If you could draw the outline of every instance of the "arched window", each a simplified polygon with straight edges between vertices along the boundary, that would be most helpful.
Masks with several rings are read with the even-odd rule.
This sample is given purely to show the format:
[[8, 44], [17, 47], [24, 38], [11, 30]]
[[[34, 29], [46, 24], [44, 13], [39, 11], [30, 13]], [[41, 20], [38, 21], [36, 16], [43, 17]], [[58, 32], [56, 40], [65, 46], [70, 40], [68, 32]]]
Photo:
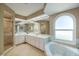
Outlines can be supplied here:
[[55, 27], [55, 39], [62, 40], [73, 41], [74, 37], [74, 28], [75, 30], [74, 25], [74, 20], [72, 16], [68, 15], [63, 15], [61, 16], [56, 18]]

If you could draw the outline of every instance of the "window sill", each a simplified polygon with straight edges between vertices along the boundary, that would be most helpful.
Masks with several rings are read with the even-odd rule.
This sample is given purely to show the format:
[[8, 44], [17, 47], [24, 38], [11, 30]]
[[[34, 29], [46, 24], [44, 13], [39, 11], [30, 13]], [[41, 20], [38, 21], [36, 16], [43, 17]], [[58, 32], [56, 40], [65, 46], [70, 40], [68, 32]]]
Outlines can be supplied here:
[[70, 46], [75, 47], [76, 47], [76, 42], [69, 41], [61, 40], [52, 40], [55, 42], [59, 43]]

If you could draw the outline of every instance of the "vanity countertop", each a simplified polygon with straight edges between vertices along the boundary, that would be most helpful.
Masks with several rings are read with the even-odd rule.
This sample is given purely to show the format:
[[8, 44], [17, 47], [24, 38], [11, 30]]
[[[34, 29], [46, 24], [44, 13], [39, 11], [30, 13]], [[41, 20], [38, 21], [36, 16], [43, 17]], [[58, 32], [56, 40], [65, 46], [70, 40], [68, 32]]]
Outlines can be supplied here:
[[28, 35], [40, 38], [46, 38], [50, 37], [50, 35], [44, 34], [36, 34], [30, 33], [32, 34], [28, 34]]
[[23, 32], [19, 32], [15, 34], [15, 36], [22, 35], [27, 35], [27, 33]]
[[25, 35], [32, 36], [40, 38], [46, 38], [50, 37], [50, 35], [44, 34], [40, 34], [30, 33], [28, 34], [24, 32], [18, 32], [20, 33], [16, 33], [15, 36], [21, 35]]

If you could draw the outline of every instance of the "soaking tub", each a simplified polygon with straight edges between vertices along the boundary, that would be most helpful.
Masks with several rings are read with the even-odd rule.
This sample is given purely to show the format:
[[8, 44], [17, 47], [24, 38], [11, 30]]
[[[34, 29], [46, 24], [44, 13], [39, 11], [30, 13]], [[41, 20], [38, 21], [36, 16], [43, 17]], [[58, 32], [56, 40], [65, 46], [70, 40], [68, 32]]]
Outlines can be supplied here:
[[46, 55], [51, 56], [79, 56], [79, 50], [75, 48], [72, 48], [72, 47], [61, 44], [53, 42], [49, 42], [45, 47], [45, 49]]

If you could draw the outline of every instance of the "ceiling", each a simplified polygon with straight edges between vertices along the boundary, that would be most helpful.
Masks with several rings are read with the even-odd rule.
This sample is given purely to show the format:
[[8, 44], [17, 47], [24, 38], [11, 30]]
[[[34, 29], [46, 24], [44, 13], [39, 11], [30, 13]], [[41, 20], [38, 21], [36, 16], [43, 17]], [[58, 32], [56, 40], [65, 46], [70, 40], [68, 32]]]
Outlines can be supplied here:
[[44, 8], [44, 3], [6, 3], [7, 6], [11, 8], [11, 9], [15, 11], [15, 13], [20, 15], [27, 16], [28, 16]]
[[16, 23], [23, 24], [32, 23], [36, 23], [36, 21], [43, 21], [41, 20], [45, 21], [43, 20], [48, 21], [49, 16], [45, 14], [43, 14], [41, 15], [27, 20], [18, 19], [20, 18], [15, 18]]
[[46, 6], [44, 6], [44, 3], [7, 3], [5, 4], [11, 8], [11, 9], [15, 11], [15, 13], [20, 15], [27, 16], [28, 16], [44, 8], [45, 7], [44, 11], [44, 13], [50, 15], [61, 12], [67, 10], [74, 8], [79, 7], [79, 3], [47, 3]]
[[67, 10], [74, 8], [79, 7], [79, 3], [48, 3], [46, 6], [45, 10], [43, 11], [47, 14], [50, 15], [61, 12]]

